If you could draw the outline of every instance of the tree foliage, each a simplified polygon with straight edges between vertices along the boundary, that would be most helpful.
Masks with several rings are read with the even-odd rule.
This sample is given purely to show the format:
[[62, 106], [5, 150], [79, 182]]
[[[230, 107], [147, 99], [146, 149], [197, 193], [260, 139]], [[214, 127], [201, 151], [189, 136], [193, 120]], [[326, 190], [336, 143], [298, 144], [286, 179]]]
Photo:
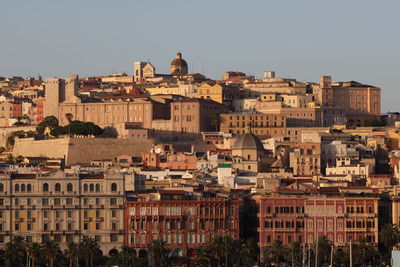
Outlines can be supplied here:
[[46, 128], [48, 128], [53, 129], [59, 125], [59, 123], [58, 119], [54, 116], [48, 116], [44, 118], [42, 122], [38, 124], [36, 130], [39, 135], [43, 135]]
[[56, 136], [65, 135], [70, 134], [70, 135], [91, 136], [100, 136], [103, 132], [103, 130], [97, 125], [91, 122], [84, 122], [76, 120], [72, 121], [69, 125], [63, 126], [58, 126], [54, 127], [51, 131], [51, 135]]

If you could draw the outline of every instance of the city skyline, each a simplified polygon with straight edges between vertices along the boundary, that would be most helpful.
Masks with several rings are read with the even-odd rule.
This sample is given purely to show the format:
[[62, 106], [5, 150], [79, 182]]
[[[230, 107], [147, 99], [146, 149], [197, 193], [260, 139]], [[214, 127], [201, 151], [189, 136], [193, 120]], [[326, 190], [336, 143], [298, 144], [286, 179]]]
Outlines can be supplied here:
[[2, 41], [0, 76], [18, 75], [22, 76], [67, 77], [74, 72], [82, 76], [105, 75], [114, 72], [126, 72], [132, 75], [132, 62], [140, 60], [145, 61], [150, 60], [159, 73], [168, 73], [168, 67], [176, 52], [181, 51], [188, 63], [190, 72], [201, 72], [214, 79], [219, 79], [224, 71], [235, 70], [262, 77], [262, 71], [273, 70], [280, 77], [294, 78], [300, 81], [318, 81], [319, 75], [332, 75], [334, 81], [347, 81], [352, 80], [382, 87], [382, 113], [389, 111], [398, 111], [396, 100], [399, 95], [396, 83], [396, 70], [400, 69], [398, 47], [400, 40], [394, 33], [399, 19], [394, 15], [399, 5], [396, 1], [388, 1], [385, 6], [372, 1], [334, 2], [307, 1], [300, 3], [272, 3], [256, 2], [248, 6], [229, 2], [184, 5], [179, 1], [164, 3], [130, 3], [126, 1], [117, 6], [104, 2], [90, 2], [80, 3], [72, 1], [67, 4], [43, 1], [43, 4], [25, 3], [21, 6], [11, 2], [4, 5], [5, 14], [0, 20], [4, 27], [3, 34], [8, 37]]

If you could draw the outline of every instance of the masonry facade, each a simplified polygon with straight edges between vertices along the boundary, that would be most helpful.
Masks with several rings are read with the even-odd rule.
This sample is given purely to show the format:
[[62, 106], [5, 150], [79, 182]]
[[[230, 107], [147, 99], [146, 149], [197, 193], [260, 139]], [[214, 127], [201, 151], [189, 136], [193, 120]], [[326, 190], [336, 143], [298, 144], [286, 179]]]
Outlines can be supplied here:
[[110, 250], [119, 248], [123, 243], [123, 213], [124, 189], [124, 178], [120, 175], [105, 175], [101, 174], [93, 175], [57, 172], [50, 175], [22, 174], [0, 175], [0, 247], [10, 240], [12, 236], [19, 235], [25, 237], [27, 241], [38, 242], [53, 239], [60, 243], [61, 247], [65, 248], [68, 242], [78, 242], [84, 236], [94, 237], [99, 244], [103, 253], [108, 254]]

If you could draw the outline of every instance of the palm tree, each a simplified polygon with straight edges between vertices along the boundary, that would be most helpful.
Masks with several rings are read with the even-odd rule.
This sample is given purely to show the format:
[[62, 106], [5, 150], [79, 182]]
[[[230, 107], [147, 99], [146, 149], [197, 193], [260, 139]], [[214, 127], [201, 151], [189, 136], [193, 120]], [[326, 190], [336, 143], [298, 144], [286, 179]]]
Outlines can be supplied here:
[[19, 264], [24, 263], [24, 261], [26, 254], [25, 250], [26, 246], [25, 240], [23, 237], [19, 236], [14, 236], [5, 246], [5, 258], [11, 261], [12, 264]]
[[285, 257], [287, 254], [287, 248], [280, 239], [276, 239], [275, 241], [269, 249], [267, 251], [268, 255], [267, 259], [268, 258], [274, 263], [278, 265], [279, 264], [285, 261]]
[[15, 159], [12, 154], [10, 154], [6, 157], [5, 161], [6, 163], [11, 165], [15, 164]]
[[321, 266], [326, 263], [329, 263], [330, 258], [331, 254], [331, 250], [333, 245], [332, 241], [329, 240], [326, 236], [322, 235], [323, 236], [319, 236], [318, 241], [318, 266]]
[[118, 254], [118, 262], [122, 263], [124, 267], [126, 267], [133, 266], [136, 261], [136, 252], [132, 247], [128, 246], [123, 246], [122, 245], [121, 250]]
[[73, 242], [69, 242], [67, 245], [67, 249], [64, 252], [65, 257], [69, 259], [69, 266], [72, 267], [74, 264], [74, 262], [78, 256], [79, 249], [77, 244]]
[[220, 124], [225, 122], [225, 119], [222, 117], [221, 117], [219, 113], [215, 113], [211, 118], [210, 122], [212, 126], [214, 126], [216, 131], [218, 131], [220, 128]]
[[349, 262], [350, 255], [349, 254], [349, 246], [345, 246], [347, 247], [342, 247], [337, 249], [334, 255], [334, 266], [347, 266]]
[[54, 240], [47, 240], [43, 242], [43, 255], [46, 261], [47, 260], [48, 262], [50, 267], [53, 267], [55, 262], [56, 262], [57, 257], [61, 255], [62, 253], [58, 242]]
[[218, 267], [221, 267], [223, 257], [224, 257], [225, 254], [225, 258], [227, 261], [227, 255], [226, 257], [227, 251], [227, 245], [226, 238], [222, 236], [217, 236], [212, 239], [211, 246], [213, 250], [214, 253], [215, 251], [215, 257], [216, 255]]
[[71, 113], [66, 113], [65, 116], [68, 122], [68, 132], [70, 136], [71, 134], [71, 123], [73, 118], [73, 114]]
[[252, 238], [250, 238], [243, 241], [242, 241], [240, 250], [239, 255], [240, 253], [240, 258], [243, 264], [243, 266], [253, 266], [253, 264], [257, 261], [258, 255], [258, 249], [256, 240]]
[[371, 264], [376, 267], [376, 262], [379, 258], [379, 254], [376, 248], [363, 237], [361, 238], [360, 238], [358, 242], [353, 245], [353, 254], [354, 262], [357, 266], [357, 264], [361, 265], [366, 263]]
[[170, 249], [166, 247], [166, 242], [162, 240], [153, 240], [153, 241], [148, 247], [148, 251], [149, 251], [152, 262], [152, 266], [156, 267], [160, 267], [167, 266], [168, 260], [169, 262], [169, 258], [168, 256], [170, 252]]
[[300, 266], [302, 262], [303, 253], [302, 248], [300, 242], [298, 242], [296, 241], [289, 244], [288, 248], [287, 261], [291, 263], [291, 266]]
[[397, 245], [400, 240], [400, 231], [398, 225], [394, 224], [385, 224], [381, 229], [380, 233], [379, 234], [379, 239], [388, 250], [391, 251], [393, 247]]
[[195, 266], [202, 267], [208, 267], [213, 261], [212, 251], [212, 247], [207, 245], [206, 245], [196, 248], [196, 252], [194, 262]]
[[79, 250], [82, 256], [84, 257], [86, 265], [84, 266], [88, 267], [92, 266], [94, 257], [100, 255], [100, 247], [96, 240], [95, 239], [90, 237], [84, 236], [79, 244]]
[[43, 254], [42, 253], [42, 245], [36, 242], [32, 242], [34, 243], [29, 243], [26, 245], [26, 249], [27, 255], [32, 263], [32, 267], [35, 267], [37, 263]]

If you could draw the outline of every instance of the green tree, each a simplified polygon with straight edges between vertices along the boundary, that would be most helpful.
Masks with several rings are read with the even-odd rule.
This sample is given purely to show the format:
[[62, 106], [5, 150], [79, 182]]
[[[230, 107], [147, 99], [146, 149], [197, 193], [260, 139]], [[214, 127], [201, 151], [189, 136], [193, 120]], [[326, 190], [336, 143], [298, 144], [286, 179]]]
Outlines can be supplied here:
[[267, 249], [267, 257], [265, 257], [277, 265], [284, 262], [285, 262], [285, 258], [288, 252], [286, 251], [288, 251], [287, 247], [283, 244], [282, 240], [278, 239], [276, 239], [272, 245], [272, 246]]
[[43, 254], [42, 245], [36, 242], [31, 242], [33, 243], [27, 243], [26, 246], [26, 251], [30, 261], [31, 261], [31, 266], [34, 267], [36, 266]]
[[376, 248], [363, 237], [359, 239], [359, 241], [353, 244], [352, 252], [353, 256], [353, 261], [355, 265], [359, 265], [361, 266], [364, 264], [368, 264], [373, 266], [377, 266], [379, 261], [379, 254]]
[[333, 244], [326, 236], [322, 235], [323, 236], [319, 236], [318, 241], [318, 266], [322, 266], [325, 264], [329, 264], [330, 261], [331, 251]]
[[349, 254], [349, 246], [344, 246], [346, 247], [341, 247], [337, 249], [336, 250], [333, 258], [334, 266], [348, 266], [350, 257]]
[[14, 165], [15, 163], [15, 159], [12, 154], [11, 154], [7, 155], [7, 156], [5, 160], [6, 163], [10, 165]]
[[134, 266], [137, 261], [136, 252], [132, 247], [128, 246], [123, 246], [122, 245], [121, 250], [118, 254], [118, 262], [122, 264], [125, 267]]
[[215, 131], [219, 131], [221, 123], [224, 123], [225, 121], [226, 120], [222, 117], [221, 117], [219, 113], [215, 113], [211, 118], [210, 122], [212, 126], [213, 126], [215, 127]]
[[211, 246], [216, 257], [218, 267], [221, 267], [224, 257], [227, 253], [227, 246], [225, 237], [221, 236], [217, 236], [212, 239]]
[[90, 237], [84, 236], [79, 244], [79, 250], [83, 258], [85, 259], [86, 267], [90, 267], [93, 266], [93, 260], [96, 256], [100, 256], [101, 255], [100, 251], [100, 247], [96, 240], [95, 239]]
[[202, 267], [206, 267], [210, 266], [213, 261], [212, 251], [212, 247], [208, 245], [204, 245], [197, 248], [196, 247], [196, 252], [195, 256], [194, 261], [195, 266]]
[[294, 242], [290, 243], [288, 247], [287, 262], [291, 263], [291, 266], [300, 266], [302, 262], [303, 256], [303, 249], [300, 243], [300, 242], [295, 241], [297, 242]]
[[69, 260], [69, 266], [72, 267], [74, 266], [74, 262], [75, 262], [78, 256], [79, 252], [79, 248], [77, 244], [73, 242], [69, 242], [67, 245], [67, 249], [64, 252], [65, 257]]
[[394, 224], [385, 224], [381, 229], [379, 233], [379, 239], [382, 244], [390, 251], [391, 251], [393, 247], [397, 245], [400, 240], [400, 231], [398, 225]]
[[48, 128], [52, 129], [58, 126], [59, 124], [59, 123], [58, 119], [54, 116], [46, 116], [41, 123], [39, 123], [36, 129], [36, 132], [37, 130], [38, 134], [43, 135], [46, 128]]
[[166, 242], [162, 240], [155, 240], [148, 246], [148, 250], [150, 255], [152, 266], [157, 267], [164, 267], [168, 265], [170, 259], [169, 258], [170, 249], [166, 247]]
[[57, 259], [62, 253], [60, 248], [59, 243], [54, 240], [47, 240], [42, 243], [43, 250], [43, 254], [44, 258], [48, 263], [50, 267], [53, 267]]
[[23, 237], [19, 236], [14, 236], [10, 241], [6, 243], [5, 248], [5, 258], [11, 261], [11, 263], [16, 265], [25, 263], [26, 251], [26, 245], [25, 240]]

